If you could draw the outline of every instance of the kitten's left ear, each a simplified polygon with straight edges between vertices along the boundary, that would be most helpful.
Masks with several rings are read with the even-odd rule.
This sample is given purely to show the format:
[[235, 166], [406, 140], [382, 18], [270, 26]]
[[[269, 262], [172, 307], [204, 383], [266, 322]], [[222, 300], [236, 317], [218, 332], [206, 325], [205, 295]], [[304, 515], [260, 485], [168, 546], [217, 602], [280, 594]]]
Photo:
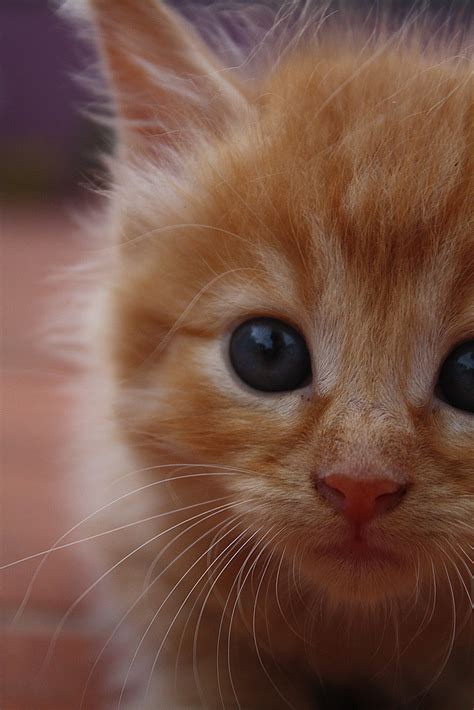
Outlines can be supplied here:
[[217, 125], [242, 111], [247, 102], [242, 88], [231, 74], [223, 70], [218, 61], [189, 24], [158, 0], [87, 0], [109, 72], [119, 117], [119, 128], [122, 140], [128, 147], [145, 146], [160, 135], [172, 140], [173, 131], [179, 132], [194, 124], [205, 125]]

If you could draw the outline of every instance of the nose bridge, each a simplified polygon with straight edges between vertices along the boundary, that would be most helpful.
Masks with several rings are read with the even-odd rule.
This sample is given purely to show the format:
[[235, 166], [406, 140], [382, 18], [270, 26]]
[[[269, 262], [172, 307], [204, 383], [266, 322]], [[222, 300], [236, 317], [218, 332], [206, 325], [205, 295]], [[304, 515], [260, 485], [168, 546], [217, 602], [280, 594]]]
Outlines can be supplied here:
[[332, 404], [327, 409], [321, 423], [318, 439], [324, 442], [324, 452], [320, 461], [321, 469], [329, 473], [342, 467], [351, 471], [351, 475], [359, 476], [376, 475], [383, 475], [388, 471], [392, 477], [396, 471], [408, 468], [413, 433], [408, 414], [399, 403], [393, 402], [393, 408], [388, 402], [366, 397], [362, 393], [358, 396], [344, 397], [335, 397]]
[[[393, 293], [386, 299], [380, 298], [381, 303], [368, 305], [369, 296], [361, 300], [354, 294], [351, 303], [346, 298], [344, 317], [346, 328], [346, 336], [341, 347], [338, 382], [342, 395], [347, 398], [350, 404], [364, 403], [367, 410], [383, 409], [395, 403], [400, 403], [410, 368], [410, 349], [407, 345], [407, 336], [410, 331], [414, 341], [417, 334], [412, 330], [414, 326], [414, 318], [409, 319]], [[353, 322], [357, 322], [356, 329]]]
[[394, 415], [397, 409], [403, 409], [403, 389], [404, 369], [402, 365], [402, 357], [388, 341], [376, 343], [371, 339], [364, 339], [356, 351], [352, 351], [346, 357], [347, 366], [341, 369], [339, 384], [339, 399], [344, 402], [345, 410], [351, 413], [364, 415], [368, 420], [372, 417], [381, 418]]
[[[346, 320], [346, 336], [339, 346], [335, 376], [321, 417], [315, 425], [318, 429], [316, 439], [323, 442], [325, 450], [323, 457], [327, 463], [348, 461], [354, 469], [368, 467], [386, 468], [401, 461], [413, 435], [415, 426], [408, 400], [405, 394], [409, 377], [410, 350], [403, 346], [400, 330], [406, 319], [397, 314], [397, 304], [393, 302], [393, 320], [389, 319], [386, 311], [378, 317], [363, 314], [367, 309], [367, 299], [357, 299], [354, 291], [352, 319], [356, 317], [360, 326], [354, 329], [354, 320]], [[348, 302], [345, 297], [341, 317], [349, 318]]]

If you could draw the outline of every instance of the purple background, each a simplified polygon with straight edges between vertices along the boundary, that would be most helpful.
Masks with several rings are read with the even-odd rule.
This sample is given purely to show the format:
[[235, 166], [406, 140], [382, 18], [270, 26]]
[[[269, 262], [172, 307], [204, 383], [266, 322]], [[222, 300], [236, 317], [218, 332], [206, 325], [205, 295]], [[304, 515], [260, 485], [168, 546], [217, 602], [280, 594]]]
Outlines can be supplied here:
[[98, 128], [85, 118], [80, 108], [87, 104], [86, 94], [74, 77], [90, 60], [83, 44], [78, 41], [72, 28], [57, 16], [47, 0], [0, 0], [0, 191], [5, 195], [69, 190], [80, 182], [86, 180], [94, 151], [100, 139]]
[[[87, 106], [88, 96], [73, 77], [91, 61], [87, 49], [77, 38], [72, 28], [55, 14], [52, 4], [46, 0], [0, 0], [0, 194], [6, 196], [32, 194], [38, 195], [71, 190], [74, 186], [87, 181], [97, 168], [94, 158], [99, 148], [112, 141], [104, 131], [85, 117], [81, 107]], [[467, 7], [472, 12], [474, 0], [450, 0], [431, 0], [430, 6], [436, 10], [441, 8], [459, 10]], [[391, 4], [399, 8], [413, 8], [413, 0], [395, 0]], [[204, 2], [195, 0], [194, 5], [210, 4], [208, 0]], [[175, 0], [174, 5], [184, 5], [183, 0]], [[368, 0], [364, 3], [370, 6], [375, 4]], [[349, 4], [355, 0], [340, 0]], [[384, 6], [383, 0], [379, 0], [379, 5]]]

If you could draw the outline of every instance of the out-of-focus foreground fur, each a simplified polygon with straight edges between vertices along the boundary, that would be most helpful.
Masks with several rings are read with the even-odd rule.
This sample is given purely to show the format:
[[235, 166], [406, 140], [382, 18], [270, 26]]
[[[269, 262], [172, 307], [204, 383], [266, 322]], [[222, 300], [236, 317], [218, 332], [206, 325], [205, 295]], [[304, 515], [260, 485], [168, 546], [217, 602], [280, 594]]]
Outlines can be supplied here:
[[[118, 604], [136, 633], [117, 678], [119, 688], [136, 683], [136, 696], [122, 696], [122, 705], [139, 709], [224, 708], [267, 709], [424, 707], [430, 710], [469, 710], [472, 701], [469, 552], [473, 518], [474, 416], [454, 410], [436, 398], [434, 388], [441, 362], [455, 345], [474, 336], [474, 114], [473, 63], [468, 40], [452, 40], [415, 17], [399, 28], [344, 29], [343, 21], [303, 9], [299, 19], [281, 11], [275, 22], [274, 65], [257, 72], [258, 55], [269, 35], [234, 70], [224, 69], [190, 25], [156, 0], [89, 0], [88, 11], [100, 45], [117, 112], [118, 148], [113, 163], [109, 208], [103, 228], [110, 237], [109, 263], [100, 276], [93, 341], [99, 384], [88, 397], [93, 414], [108, 423], [101, 457], [91, 445], [86, 467], [102, 510], [100, 524], [113, 528], [143, 520], [103, 539]], [[265, 397], [238, 383], [227, 362], [226, 343], [234, 325], [255, 315], [273, 316], [294, 324], [306, 337], [313, 363], [312, 388]], [[379, 553], [373, 557], [350, 555], [347, 524], [315, 491], [315, 476], [340, 471], [387, 471], [410, 486], [402, 505], [369, 523], [367, 538]]]

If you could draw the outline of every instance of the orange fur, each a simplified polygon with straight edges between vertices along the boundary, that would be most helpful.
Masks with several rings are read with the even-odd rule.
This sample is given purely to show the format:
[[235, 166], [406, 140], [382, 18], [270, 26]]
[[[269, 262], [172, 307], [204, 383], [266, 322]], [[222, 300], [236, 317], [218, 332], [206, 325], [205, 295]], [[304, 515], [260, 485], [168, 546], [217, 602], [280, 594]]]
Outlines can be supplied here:
[[[147, 486], [136, 505], [141, 517], [195, 505], [144, 525], [143, 540], [162, 535], [116, 569], [127, 606], [133, 604], [156, 554], [162, 574], [132, 613], [140, 633], [152, 622], [135, 659], [152, 678], [145, 702], [145, 684], [139, 690], [136, 708], [311, 708], [316, 680], [339, 685], [373, 684], [405, 708], [424, 696], [425, 708], [466, 710], [470, 706], [468, 556], [474, 493], [474, 416], [448, 408], [433, 394], [439, 368], [452, 347], [474, 335], [474, 112], [473, 65], [468, 49], [427, 41], [417, 27], [369, 39], [321, 30], [315, 39], [295, 46], [263, 77], [242, 83], [222, 70], [190, 29], [157, 2], [123, 1], [90, 0], [113, 82], [124, 143], [116, 161], [108, 229], [120, 247], [105, 286], [106, 309], [100, 324], [104, 379], [110, 382], [108, 404], [115, 429], [108, 446], [125, 450], [136, 468], [130, 490]], [[313, 357], [313, 382], [310, 390], [263, 396], [238, 382], [226, 359], [227, 340], [235, 325], [257, 314], [287, 319], [304, 334]], [[385, 472], [411, 485], [403, 505], [370, 523], [370, 539], [396, 561], [337, 560], [325, 551], [327, 544], [346, 544], [346, 523], [315, 494], [314, 476], [341, 470]], [[224, 496], [233, 505], [201, 522], [191, 517], [216, 507]], [[133, 548], [125, 533], [108, 554], [120, 558]], [[110, 509], [114, 522], [128, 519], [128, 499]], [[180, 76], [161, 83], [153, 71], [163, 68]], [[121, 473], [105, 469], [106, 480]]]

